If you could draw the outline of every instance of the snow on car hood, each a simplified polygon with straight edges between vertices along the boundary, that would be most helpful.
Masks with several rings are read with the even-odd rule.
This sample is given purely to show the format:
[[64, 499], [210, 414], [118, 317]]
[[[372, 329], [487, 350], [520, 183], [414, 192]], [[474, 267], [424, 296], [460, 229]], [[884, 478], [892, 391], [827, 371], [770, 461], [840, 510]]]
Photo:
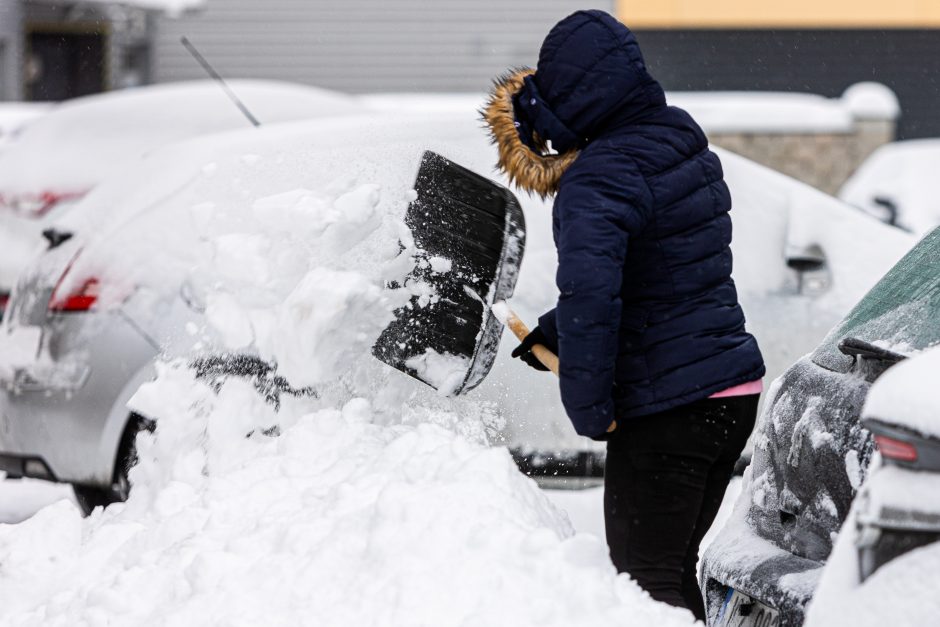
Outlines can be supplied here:
[[879, 198], [895, 203], [898, 211], [897, 224], [918, 234], [924, 235], [940, 224], [940, 204], [938, 200], [938, 182], [935, 175], [937, 159], [940, 155], [940, 141], [933, 139], [922, 139], [889, 143], [877, 148], [844, 184], [839, 193], [840, 198], [874, 215], [887, 217], [887, 210], [875, 200]]
[[[191, 137], [231, 129], [248, 128], [250, 124], [214, 81], [202, 80], [138, 88], [80, 98], [65, 102], [24, 128], [18, 137], [0, 155], [0, 195], [9, 204], [20, 198], [30, 203], [43, 194], [68, 194], [85, 193], [105, 178], [155, 148]], [[361, 108], [353, 98], [339, 93], [288, 83], [253, 80], [235, 80], [230, 82], [232, 89], [263, 124], [353, 113]]]
[[[286, 164], [276, 149], [227, 156], [237, 167], [208, 168], [184, 194], [121, 225], [98, 241], [90, 236], [72, 271], [94, 271], [104, 281], [143, 280], [146, 265], [151, 289], [183, 279], [207, 308], [202, 327], [188, 326], [189, 349], [253, 351], [274, 362], [293, 383], [314, 386], [316, 397], [282, 397], [279, 412], [262, 400], [251, 384], [232, 378], [218, 392], [195, 378], [185, 357], [160, 363], [158, 379], [142, 387], [130, 403], [134, 410], [157, 418], [156, 432], [138, 437], [140, 463], [131, 472], [131, 499], [82, 519], [73, 505], [62, 501], [18, 526], [0, 526], [0, 599], [7, 625], [60, 624], [100, 620], [113, 624], [522, 625], [692, 625], [691, 614], [652, 601], [627, 576], [617, 576], [602, 538], [575, 534], [568, 520], [515, 465], [506, 449], [487, 445], [502, 423], [496, 407], [475, 397], [451, 400], [374, 360], [369, 350], [405, 293], [385, 287], [387, 280], [402, 277], [414, 263], [402, 219], [421, 152], [411, 140], [364, 152], [349, 143], [306, 153], [302, 163]], [[304, 187], [275, 174], [299, 168], [308, 173]], [[457, 145], [454, 159], [478, 167]], [[161, 299], [145, 301], [159, 318]]]

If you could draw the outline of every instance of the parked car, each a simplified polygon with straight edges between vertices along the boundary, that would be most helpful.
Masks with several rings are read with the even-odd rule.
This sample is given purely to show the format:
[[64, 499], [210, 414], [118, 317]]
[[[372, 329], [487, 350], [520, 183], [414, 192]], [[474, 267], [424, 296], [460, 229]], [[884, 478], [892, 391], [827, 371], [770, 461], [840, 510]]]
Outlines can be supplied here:
[[870, 385], [888, 369], [909, 355], [940, 342], [940, 228], [928, 235], [884, 276], [812, 353], [799, 360], [772, 385], [756, 429], [753, 459], [731, 521], [722, 529], [703, 557], [702, 587], [706, 597], [710, 625], [801, 625], [838, 531], [864, 478], [874, 450], [872, 436], [859, 419]]
[[[188, 350], [194, 340], [184, 329], [205, 327], [205, 302], [201, 302], [199, 285], [187, 274], [202, 243], [206, 206], [243, 208], [256, 196], [303, 188], [309, 181], [373, 171], [390, 190], [403, 190], [412, 184], [419, 152], [429, 147], [478, 172], [492, 176], [493, 151], [473, 116], [456, 113], [391, 114], [223, 134], [173, 145], [152, 154], [132, 170], [98, 187], [57, 224], [58, 232], [75, 234], [35, 262], [21, 277], [0, 336], [7, 346], [6, 369], [0, 364], [0, 450], [18, 473], [73, 483], [86, 503], [106, 502], [122, 495], [120, 471], [128, 454], [121, 437], [153, 417], [130, 417], [125, 403], [140, 383], [150, 377], [155, 356]], [[911, 237], [865, 217], [834, 200], [742, 158], [722, 152], [730, 181], [736, 181], [737, 271], [742, 298], [752, 298], [751, 321], [763, 320], [765, 352], [774, 364], [774, 350], [799, 351], [832, 318], [909, 247]], [[477, 398], [494, 402], [509, 425], [505, 437], [510, 444], [561, 447], [567, 442], [583, 447], [567, 424], [554, 380], [531, 371], [508, 357], [514, 342], [506, 340], [491, 376], [474, 393]], [[527, 226], [527, 250], [513, 304], [528, 321], [548, 308], [555, 298], [550, 202], [522, 196]], [[861, 251], [858, 240], [881, 242], [874, 251]], [[26, 468], [26, 459], [42, 459]], [[258, 375], [254, 364], [246, 371]]]
[[843, 185], [838, 194], [841, 199], [891, 225], [922, 235], [940, 225], [940, 183], [935, 175], [940, 159], [940, 139], [919, 139], [888, 143], [875, 150]]
[[893, 368], [873, 385], [862, 412], [863, 425], [873, 433], [878, 453], [836, 542], [807, 615], [807, 625], [849, 624], [855, 626], [892, 624], [896, 627], [934, 624], [940, 616], [940, 597], [937, 593], [935, 574], [940, 567], [940, 391], [936, 385], [940, 372], [940, 348], [934, 347]]
[[[249, 127], [250, 123], [228, 99], [225, 93], [213, 80], [204, 80], [138, 88], [78, 98], [60, 104], [22, 129], [0, 152], [0, 319], [11, 287], [23, 265], [48, 244], [42, 233], [97, 184], [155, 148], [198, 135]], [[229, 85], [263, 124], [352, 113], [363, 108], [350, 96], [310, 87], [279, 82], [248, 80], [234, 80]]]
[[[226, 325], [213, 318], [213, 305], [206, 300], [207, 275], [191, 271], [206, 264], [203, 255], [224, 253], [207, 247], [208, 232], [220, 237], [246, 220], [260, 220], [303, 233], [303, 217], [324, 216], [318, 205], [296, 209], [280, 206], [312, 185], [326, 187], [359, 178], [381, 185], [388, 197], [398, 199], [402, 217], [423, 150], [431, 148], [478, 172], [491, 172], [492, 148], [473, 117], [387, 116], [378, 114], [283, 125], [206, 136], [156, 151], [130, 170], [98, 186], [56, 225], [57, 232], [70, 234], [22, 272], [0, 331], [0, 465], [11, 476], [27, 476], [72, 483], [80, 503], [87, 509], [122, 498], [127, 492], [125, 468], [132, 457], [135, 432], [159, 417], [132, 415], [126, 404], [141, 383], [153, 377], [154, 362], [159, 356], [190, 355], [195, 342], [210, 347], [195, 364], [202, 375], [212, 378], [233, 374], [253, 379], [261, 391], [276, 401], [280, 393], [304, 394], [302, 386], [293, 387], [247, 347], [231, 348], [230, 333], [210, 333]], [[303, 240], [296, 250], [271, 251], [272, 256], [287, 255], [300, 268], [322, 251], [305, 249]], [[239, 249], [225, 250], [228, 261], [219, 272], [238, 285]], [[527, 203], [550, 219], [544, 202], [532, 199]], [[371, 228], [367, 215], [359, 228]]]

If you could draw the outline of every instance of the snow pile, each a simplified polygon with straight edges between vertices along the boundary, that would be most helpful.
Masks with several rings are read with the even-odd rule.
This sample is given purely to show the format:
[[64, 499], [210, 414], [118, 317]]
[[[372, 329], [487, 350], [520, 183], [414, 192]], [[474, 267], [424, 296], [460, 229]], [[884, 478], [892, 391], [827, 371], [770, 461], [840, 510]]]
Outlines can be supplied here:
[[845, 133], [851, 131], [854, 123], [852, 112], [839, 100], [808, 93], [756, 92], [669, 92], [667, 96], [670, 105], [677, 106], [689, 112], [700, 126], [708, 133]]
[[840, 198], [885, 221], [890, 219], [890, 212], [877, 199], [893, 203], [897, 210], [896, 225], [919, 234], [925, 234], [940, 224], [940, 183], [936, 176], [936, 165], [940, 157], [940, 141], [932, 139], [895, 142], [879, 147], [845, 183], [839, 193]]
[[[193, 381], [187, 369], [171, 364], [134, 399], [138, 408], [163, 412], [157, 434], [140, 438], [141, 464], [132, 471], [135, 490], [127, 504], [100, 511], [84, 522], [70, 503], [57, 503], [18, 527], [0, 527], [3, 585], [0, 590], [7, 625], [59, 625], [103, 621], [118, 625], [156, 624], [477, 625], [691, 625], [691, 615], [650, 601], [633, 582], [614, 573], [604, 543], [594, 536], [573, 535], [568, 521], [529, 480], [519, 474], [505, 449], [485, 448], [431, 421], [460, 418], [452, 412], [413, 407], [401, 414], [411, 425], [380, 426], [373, 405], [364, 397], [312, 411], [272, 411], [248, 385], [226, 385], [218, 395]], [[278, 422], [281, 436], [268, 438], [258, 430]]]
[[[106, 285], [149, 280], [150, 289], [186, 283], [188, 300], [206, 305], [206, 316], [188, 326], [190, 346], [203, 354], [238, 348], [272, 360], [293, 385], [313, 387], [302, 396], [281, 395], [279, 409], [265, 402], [251, 383], [232, 376], [217, 389], [196, 378], [185, 357], [159, 364], [157, 380], [142, 387], [130, 404], [137, 411], [157, 418], [156, 432], [138, 437], [139, 463], [131, 472], [131, 499], [82, 519], [72, 503], [56, 503], [19, 526], [0, 526], [0, 597], [5, 625], [139, 624], [460, 625], [691, 625], [691, 614], [653, 602], [628, 577], [616, 575], [602, 538], [575, 534], [568, 519], [516, 467], [506, 449], [486, 445], [502, 424], [494, 406], [473, 399], [449, 400], [371, 358], [370, 348], [396, 307], [413, 291], [384, 289], [385, 280], [404, 277], [416, 258], [401, 218], [411, 191], [373, 178], [315, 180], [330, 168], [315, 169], [307, 189], [290, 188], [259, 175], [264, 190], [204, 175], [217, 186], [210, 198], [193, 191], [186, 201], [157, 207], [116, 228], [123, 246], [90, 244], [74, 267], [75, 281], [89, 269]], [[263, 155], [240, 161], [243, 168], [286, 170], [274, 157]], [[342, 155], [334, 153], [344, 171], [351, 169]]]

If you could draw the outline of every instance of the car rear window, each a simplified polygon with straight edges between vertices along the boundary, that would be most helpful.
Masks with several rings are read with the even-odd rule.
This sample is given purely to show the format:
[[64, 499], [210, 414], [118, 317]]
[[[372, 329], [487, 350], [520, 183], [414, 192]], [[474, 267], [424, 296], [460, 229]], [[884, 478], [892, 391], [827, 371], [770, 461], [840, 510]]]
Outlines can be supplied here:
[[929, 234], [886, 274], [826, 338], [813, 354], [812, 361], [821, 367], [844, 373], [851, 367], [853, 360], [839, 351], [838, 344], [845, 337], [854, 337], [901, 353], [925, 348], [940, 343], [940, 227]]

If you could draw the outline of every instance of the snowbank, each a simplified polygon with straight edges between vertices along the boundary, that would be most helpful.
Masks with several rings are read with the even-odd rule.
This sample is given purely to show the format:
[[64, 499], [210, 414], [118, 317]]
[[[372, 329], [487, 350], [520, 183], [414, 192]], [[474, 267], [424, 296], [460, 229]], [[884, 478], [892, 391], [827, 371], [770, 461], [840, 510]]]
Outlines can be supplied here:
[[[290, 131], [250, 155], [229, 153], [226, 163], [210, 167], [169, 201], [107, 224], [125, 245], [108, 248], [106, 233], [88, 247], [74, 267], [76, 275], [93, 269], [107, 286], [125, 280], [144, 281], [146, 270], [160, 269], [150, 288], [184, 279], [208, 306], [202, 324], [189, 328], [189, 350], [208, 352], [229, 348], [251, 351], [276, 362], [294, 385], [312, 385], [314, 395], [282, 396], [279, 411], [264, 402], [250, 383], [231, 378], [217, 391], [195, 378], [185, 359], [161, 363], [157, 380], [142, 387], [130, 404], [138, 412], [158, 418], [156, 432], [138, 437], [140, 463], [131, 471], [131, 499], [82, 519], [71, 502], [54, 504], [19, 526], [0, 526], [0, 600], [4, 625], [143, 624], [310, 625], [688, 625], [692, 614], [653, 602], [629, 578], [615, 574], [603, 539], [574, 533], [570, 522], [516, 466], [505, 449], [487, 446], [503, 424], [494, 406], [477, 398], [449, 400], [373, 360], [369, 349], [408, 290], [385, 289], [385, 280], [403, 277], [415, 261], [402, 220], [420, 151], [371, 146], [370, 158], [355, 161], [346, 122], [330, 125], [345, 146], [299, 157], [289, 165], [278, 158]], [[292, 176], [300, 171], [308, 184], [299, 189]]]
[[854, 123], [853, 113], [839, 100], [808, 93], [750, 92], [671, 92], [667, 94], [669, 103], [688, 111], [707, 133], [843, 133], [851, 131]]
[[[82, 520], [71, 503], [53, 505], [18, 527], [0, 527], [0, 552], [5, 567], [0, 595], [7, 625], [65, 625], [106, 620], [111, 624], [346, 625], [691, 625], [690, 615], [650, 601], [631, 581], [614, 573], [602, 541], [592, 536], [572, 535], [568, 521], [513, 464], [506, 451], [477, 445], [432, 421], [460, 420], [456, 413], [415, 408], [403, 415], [417, 425], [379, 426], [369, 400], [360, 398], [309, 413], [285, 411], [275, 415], [245, 386], [229, 385], [217, 396], [192, 380], [187, 370], [168, 365], [156, 383], [140, 391], [138, 406], [164, 412], [157, 435], [140, 440], [142, 463], [133, 473], [136, 489], [129, 502]], [[274, 421], [283, 425], [279, 438], [244, 434]]]

